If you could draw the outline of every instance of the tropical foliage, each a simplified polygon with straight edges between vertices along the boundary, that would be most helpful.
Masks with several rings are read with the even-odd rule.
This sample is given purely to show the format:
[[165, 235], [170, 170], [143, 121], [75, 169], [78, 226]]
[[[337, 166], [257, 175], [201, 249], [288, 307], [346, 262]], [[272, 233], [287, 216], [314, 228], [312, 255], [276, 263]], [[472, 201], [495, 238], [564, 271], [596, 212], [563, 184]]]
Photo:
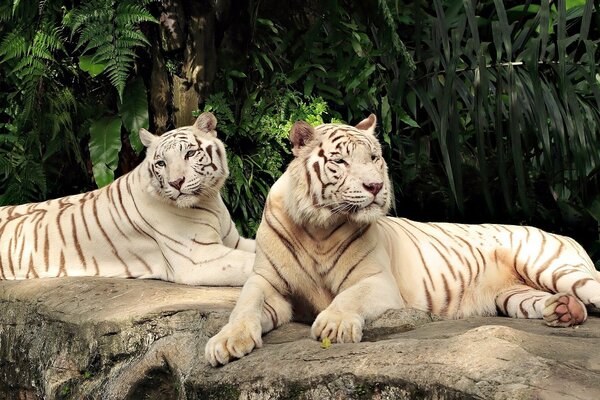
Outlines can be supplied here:
[[[415, 77], [409, 84], [419, 98], [419, 111], [425, 111], [427, 128], [434, 134], [429, 137], [438, 149], [441, 163], [448, 182], [449, 196], [461, 214], [474, 195], [479, 203], [484, 203], [491, 215], [499, 211], [531, 217], [545, 205], [538, 202], [543, 190], [562, 206], [581, 206], [590, 200], [587, 183], [594, 175], [600, 159], [600, 116], [598, 108], [600, 94], [597, 78], [597, 40], [590, 39], [590, 25], [593, 14], [593, 1], [567, 9], [567, 2], [561, 1], [551, 7], [547, 0], [536, 6], [530, 2], [507, 9], [502, 1], [475, 4], [466, 0], [462, 8], [445, 10], [441, 1], [436, 0], [429, 16], [433, 28], [424, 30], [419, 45], [421, 52]], [[465, 168], [477, 176], [477, 192], [465, 193], [464, 182], [467, 178]], [[475, 15], [490, 15], [486, 20]], [[494, 198], [501, 198], [503, 202], [494, 202]], [[546, 186], [535, 189], [536, 184]]]
[[[107, 183], [136, 164], [140, 147], [136, 134], [139, 127], [154, 124], [148, 109], [156, 66], [172, 81], [183, 79], [188, 49], [165, 44], [165, 20], [170, 35], [186, 29], [182, 13], [204, 13], [216, 51], [216, 75], [188, 85], [202, 88], [198, 110], [213, 110], [230, 155], [231, 175], [224, 196], [243, 232], [252, 234], [260, 218], [266, 193], [289, 159], [287, 131], [294, 120], [357, 122], [372, 112], [376, 112], [395, 189], [397, 214], [420, 219], [529, 223], [576, 236], [593, 251], [600, 219], [600, 197], [597, 175], [600, 160], [599, 3], [593, 0], [526, 1], [474, 0], [445, 0], [406, 2], [401, 0], [355, 1], [291, 1], [283, 8], [277, 2], [246, 0], [226, 10], [221, 3], [203, 8], [185, 0], [181, 2], [139, 0], [45, 1], [36, 3], [13, 0], [0, 5], [0, 198], [2, 204], [32, 200], [84, 190]], [[177, 112], [169, 96], [161, 100], [167, 113]], [[154, 61], [162, 45], [164, 64]]]
[[[120, 113], [126, 129], [137, 132], [137, 128], [148, 125], [148, 112], [145, 89], [138, 83], [123, 102], [119, 102], [135, 57], [135, 48], [149, 44], [137, 26], [141, 22], [155, 20], [144, 7], [147, 2], [128, 0], [117, 1], [99, 0], [87, 2], [68, 10], [62, 1], [46, 1], [38, 2], [13, 0], [0, 4], [0, 73], [3, 77], [0, 88], [0, 204], [12, 204], [91, 189], [88, 173], [93, 163], [93, 176], [99, 186], [110, 182], [117, 165], [121, 141], [121, 125], [116, 123], [113, 116]], [[135, 149], [139, 151], [139, 145], [134, 142]], [[62, 185], [48, 184], [60, 181]]]
[[120, 98], [122, 99], [126, 82], [136, 57], [135, 48], [149, 46], [150, 44], [142, 32], [137, 28], [138, 24], [148, 21], [157, 22], [144, 7], [152, 0], [122, 0], [118, 1], [96, 0], [87, 0], [64, 16], [63, 24], [71, 29], [72, 35], [78, 35], [77, 44], [74, 51], [81, 50], [80, 67], [94, 75], [102, 72], [107, 75], [111, 83], [117, 90]]
[[[253, 235], [259, 224], [267, 194], [271, 185], [279, 176], [290, 158], [289, 146], [286, 139], [294, 121], [303, 120], [315, 125], [338, 120], [327, 115], [327, 104], [322, 98], [316, 98], [305, 101], [300, 94], [292, 91], [277, 94], [276, 90], [267, 89], [263, 92], [257, 91], [249, 97], [239, 110], [232, 109], [231, 102], [221, 93], [213, 95], [207, 99], [205, 110], [213, 112], [219, 121], [218, 129], [227, 146], [230, 172], [230, 178], [223, 193], [225, 201], [238, 223], [238, 227], [245, 235]], [[241, 113], [240, 118], [236, 118], [237, 112]]]
[[[597, 67], [599, 30], [592, 22], [600, 16], [592, 1], [548, 1], [517, 3], [497, 1], [477, 2], [468, 0], [445, 4], [438, 0], [428, 9], [420, 9], [419, 19], [424, 21], [415, 44], [417, 69], [406, 90], [418, 96], [414, 106], [407, 104], [407, 109], [422, 126], [403, 130], [402, 136], [412, 138], [408, 146], [394, 145], [398, 160], [401, 153], [407, 155], [395, 168], [410, 172], [403, 177], [401, 186], [405, 191], [418, 185], [427, 192], [436, 194], [446, 206], [443, 218], [462, 216], [475, 221], [488, 220], [526, 222], [578, 236], [582, 240], [597, 236], [598, 198], [597, 174], [600, 158], [600, 96]], [[441, 181], [429, 180], [428, 176], [441, 177]]]

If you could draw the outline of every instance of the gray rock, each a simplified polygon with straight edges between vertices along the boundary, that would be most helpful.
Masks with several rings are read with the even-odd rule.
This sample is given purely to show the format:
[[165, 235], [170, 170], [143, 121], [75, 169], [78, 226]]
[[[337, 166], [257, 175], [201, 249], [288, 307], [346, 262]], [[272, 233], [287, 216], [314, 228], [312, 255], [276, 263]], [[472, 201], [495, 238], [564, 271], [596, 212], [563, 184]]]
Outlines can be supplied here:
[[521, 320], [496, 317], [446, 321], [417, 310], [394, 310], [371, 322], [365, 331], [363, 342], [356, 344], [335, 344], [326, 349], [309, 338], [309, 326], [296, 323], [286, 325], [266, 336], [264, 346], [242, 359], [220, 368], [210, 368], [203, 359], [204, 343], [225, 323], [240, 289], [191, 287], [156, 281], [85, 278], [62, 278], [0, 283], [0, 399], [340, 399], [462, 399], [475, 398], [498, 399], [600, 399], [600, 318], [593, 316], [582, 326], [575, 328], [548, 328], [540, 320]]

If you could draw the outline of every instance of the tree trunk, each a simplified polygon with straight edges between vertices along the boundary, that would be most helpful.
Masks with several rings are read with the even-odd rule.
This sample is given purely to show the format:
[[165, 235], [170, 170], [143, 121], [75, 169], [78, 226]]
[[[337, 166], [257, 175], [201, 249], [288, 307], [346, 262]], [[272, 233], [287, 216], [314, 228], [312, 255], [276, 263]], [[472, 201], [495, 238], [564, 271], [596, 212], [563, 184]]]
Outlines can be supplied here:
[[200, 105], [205, 99], [216, 73], [217, 58], [215, 38], [216, 20], [216, 13], [224, 13], [223, 7], [229, 8], [229, 2], [220, 2], [185, 0], [163, 0], [158, 8], [160, 24], [155, 27], [154, 36], [160, 40], [153, 41], [151, 50], [152, 64], [150, 79], [150, 100], [154, 132], [161, 133], [173, 128], [192, 124], [194, 120], [193, 112], [199, 109]]

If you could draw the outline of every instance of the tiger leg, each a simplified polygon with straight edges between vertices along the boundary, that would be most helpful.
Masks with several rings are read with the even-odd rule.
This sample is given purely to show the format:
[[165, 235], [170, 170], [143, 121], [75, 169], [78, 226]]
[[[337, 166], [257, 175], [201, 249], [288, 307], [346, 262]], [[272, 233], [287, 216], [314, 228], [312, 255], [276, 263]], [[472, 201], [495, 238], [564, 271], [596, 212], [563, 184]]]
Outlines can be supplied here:
[[564, 292], [572, 295], [576, 297], [586, 305], [592, 305], [596, 307], [600, 307], [600, 283], [597, 278], [598, 274], [596, 271], [590, 272], [581, 266], [566, 266], [555, 269], [551, 274], [542, 274], [542, 283], [558, 292]]
[[496, 305], [501, 312], [506, 315], [515, 318], [529, 318], [534, 319], [539, 318], [543, 318], [547, 325], [563, 327], [575, 325], [583, 323], [587, 318], [587, 312], [584, 304], [576, 297], [568, 293], [558, 293], [554, 294], [536, 289], [525, 285], [514, 285], [502, 291], [496, 298]]
[[218, 334], [209, 339], [205, 348], [205, 357], [212, 366], [223, 365], [236, 358], [240, 358], [248, 354], [254, 349], [262, 346], [262, 334], [290, 321], [292, 316], [291, 304], [265, 279], [259, 275], [252, 275], [244, 285], [239, 298], [230, 316], [229, 321]]
[[393, 278], [381, 273], [362, 280], [342, 291], [335, 297], [330, 305], [317, 316], [311, 328], [311, 335], [313, 339], [320, 339], [328, 338], [333, 342], [343, 343], [360, 342], [362, 338], [362, 332], [365, 320], [379, 316], [389, 309], [398, 309], [403, 308], [404, 304], [395, 285]]

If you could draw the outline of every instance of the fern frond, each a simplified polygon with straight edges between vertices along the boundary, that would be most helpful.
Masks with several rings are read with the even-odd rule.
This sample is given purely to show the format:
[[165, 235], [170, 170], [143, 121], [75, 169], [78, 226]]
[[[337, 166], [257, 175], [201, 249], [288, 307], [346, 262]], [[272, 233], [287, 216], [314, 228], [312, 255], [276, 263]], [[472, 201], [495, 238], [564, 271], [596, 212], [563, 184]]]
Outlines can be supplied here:
[[151, 45], [145, 36], [144, 36], [142, 32], [138, 31], [133, 31], [129, 29], [117, 29], [115, 30], [117, 41], [122, 40], [120, 41], [129, 42], [130, 47], [147, 45]]
[[0, 4], [0, 22], [5, 22], [13, 18], [12, 8], [11, 5], [7, 2], [3, 2], [1, 3]]
[[136, 56], [135, 52], [130, 49], [126, 47], [115, 47], [114, 52], [115, 56], [119, 58], [122, 61], [126, 59], [128, 59], [132, 62], [133, 62]]
[[72, 131], [73, 123], [72, 116], [76, 109], [76, 101], [73, 94], [69, 88], [52, 88], [55, 95], [48, 99], [49, 116], [48, 120], [53, 140], [59, 134]]
[[85, 44], [85, 47], [82, 52], [82, 54], [85, 54], [89, 51], [95, 49], [110, 48], [114, 47], [112, 45], [113, 35], [109, 31], [104, 32], [84, 31], [81, 35], [80, 40], [77, 46], [77, 50], [78, 49]]
[[35, 201], [40, 199], [40, 191], [33, 182], [25, 181], [17, 176], [12, 176], [7, 180], [4, 191], [0, 197], [0, 205], [9, 205], [20, 204]]
[[38, 14], [38, 1], [27, 1], [23, 2], [20, 0], [5, 0], [0, 2], [0, 22], [5, 22], [13, 20], [30, 21]]
[[20, 176], [23, 181], [28, 182], [40, 188], [43, 194], [47, 191], [47, 186], [46, 177], [43, 166], [39, 162], [28, 160], [23, 166], [23, 168], [20, 172]]
[[49, 52], [53, 52], [59, 49], [64, 49], [63, 42], [60, 33], [60, 28], [56, 27], [46, 24], [42, 28], [36, 32], [33, 42], [33, 49], [44, 49]]
[[2, 175], [5, 177], [9, 176], [13, 171], [13, 166], [10, 160], [10, 156], [9, 153], [5, 152], [0, 152], [0, 175]]
[[[13, 68], [10, 73], [17, 75], [21, 79], [25, 79], [28, 77], [38, 77], [44, 75], [46, 64], [38, 58], [34, 57], [25, 57], [16, 64]], [[24, 81], [24, 85], [28, 84]]]
[[143, 6], [147, 3], [134, 0], [93, 0], [76, 9], [68, 22], [73, 34], [78, 31], [79, 35], [76, 49], [83, 49], [82, 54], [91, 54], [93, 62], [107, 65], [102, 74], [107, 76], [121, 98], [128, 77], [136, 57], [135, 48], [149, 46], [150, 44], [137, 25], [143, 22], [158, 22]]
[[50, 51], [46, 48], [42, 46], [38, 46], [34, 45], [30, 47], [28, 52], [31, 57], [33, 57], [32, 61], [38, 59], [39, 62], [39, 58], [40, 59], [52, 62], [56, 60], [55, 59]]
[[77, 101], [71, 89], [65, 86], [64, 88], [56, 90], [55, 95], [50, 99], [50, 103], [53, 109], [61, 111], [72, 111], [76, 109], [77, 105]]
[[110, 24], [113, 18], [113, 9], [109, 5], [107, 1], [96, 0], [87, 2], [80, 7], [73, 10], [67, 23], [72, 32], [71, 37], [83, 27], [89, 28], [93, 24], [97, 28], [103, 24]]
[[142, 5], [131, 2], [124, 1], [117, 6], [117, 11], [115, 17], [115, 22], [117, 26], [124, 27], [129, 27], [142, 22], [150, 22], [159, 23]]
[[26, 39], [21, 29], [17, 28], [6, 35], [0, 44], [0, 63], [2, 63], [15, 58], [20, 58], [25, 55], [28, 49], [28, 44]]
[[[108, 60], [106, 68], [106, 73], [111, 83], [117, 90], [122, 95], [128, 75], [133, 63], [133, 58], [121, 56], [119, 60], [113, 59]], [[125, 61], [131, 61], [128, 63]]]

